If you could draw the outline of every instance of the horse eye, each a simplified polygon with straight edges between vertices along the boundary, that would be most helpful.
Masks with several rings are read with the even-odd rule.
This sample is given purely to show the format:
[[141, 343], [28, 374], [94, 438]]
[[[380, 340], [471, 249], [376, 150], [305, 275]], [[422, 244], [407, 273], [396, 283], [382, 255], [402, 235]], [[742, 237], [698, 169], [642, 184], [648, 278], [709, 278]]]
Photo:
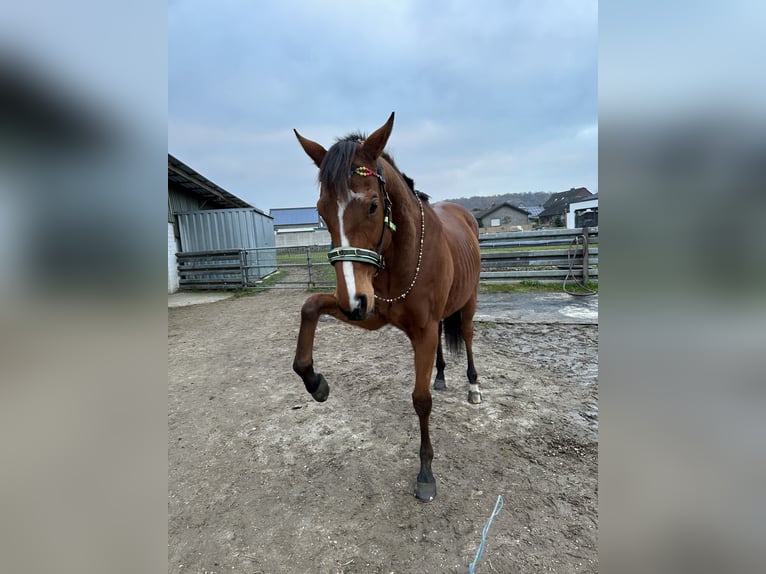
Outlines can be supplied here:
[[375, 213], [378, 207], [378, 202], [377, 200], [373, 200], [370, 206], [369, 210], [369, 214], [371, 215]]

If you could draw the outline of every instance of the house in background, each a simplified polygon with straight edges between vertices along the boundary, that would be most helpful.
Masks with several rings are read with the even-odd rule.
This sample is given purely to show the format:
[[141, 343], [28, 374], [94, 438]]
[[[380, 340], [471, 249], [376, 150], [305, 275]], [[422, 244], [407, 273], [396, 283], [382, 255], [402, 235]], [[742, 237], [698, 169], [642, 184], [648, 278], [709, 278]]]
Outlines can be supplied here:
[[493, 231], [508, 230], [509, 227], [519, 227], [525, 229], [529, 228], [530, 223], [529, 218], [530, 212], [524, 209], [506, 202], [489, 207], [491, 208], [475, 215], [480, 227]]
[[543, 205], [544, 209], [538, 216], [539, 225], [544, 226], [549, 226], [564, 227], [566, 224], [566, 219], [570, 203], [591, 197], [593, 194], [586, 188], [580, 187], [578, 188], [570, 188], [570, 190], [553, 194]]
[[570, 229], [586, 227], [598, 227], [598, 193], [587, 198], [576, 201], [570, 203], [566, 221], [566, 227]]
[[274, 229], [277, 247], [291, 247], [311, 245], [328, 245], [332, 242], [326, 225], [319, 215], [316, 207], [301, 207], [299, 208], [279, 208], [271, 209], [269, 213], [274, 220]]

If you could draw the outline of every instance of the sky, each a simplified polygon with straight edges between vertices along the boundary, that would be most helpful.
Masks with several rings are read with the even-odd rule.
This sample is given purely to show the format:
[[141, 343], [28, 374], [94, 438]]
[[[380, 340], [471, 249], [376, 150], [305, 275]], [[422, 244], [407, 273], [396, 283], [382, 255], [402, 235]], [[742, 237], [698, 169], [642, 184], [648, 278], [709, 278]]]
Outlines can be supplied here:
[[598, 4], [592, 0], [516, 1], [501, 0], [368, 2], [361, 0], [266, 0], [257, 2], [242, 0], [170, 0], [168, 23], [168, 152], [220, 186], [260, 209], [313, 206], [318, 198], [317, 169], [298, 144], [293, 129], [329, 149], [335, 139], [355, 130], [370, 134], [396, 112], [395, 124], [387, 147], [400, 169], [415, 179], [416, 187], [438, 200], [521, 192], [558, 192], [581, 186], [598, 192]]

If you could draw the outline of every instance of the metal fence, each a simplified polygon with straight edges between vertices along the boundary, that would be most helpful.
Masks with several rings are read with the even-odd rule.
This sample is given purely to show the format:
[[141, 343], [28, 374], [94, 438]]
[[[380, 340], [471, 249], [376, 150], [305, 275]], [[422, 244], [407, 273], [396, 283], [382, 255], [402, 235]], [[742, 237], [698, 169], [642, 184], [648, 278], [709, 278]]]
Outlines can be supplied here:
[[282, 288], [334, 287], [334, 272], [326, 257], [329, 246], [277, 247], [217, 250], [177, 253], [178, 269], [180, 288], [186, 290], [214, 290], [243, 289], [255, 287]]
[[569, 277], [586, 284], [598, 279], [598, 227], [586, 228], [572, 229], [556, 229], [488, 234], [480, 235], [480, 245], [482, 252], [482, 266], [481, 281], [486, 282], [514, 282], [528, 280], [546, 282], [563, 281]]
[[[179, 278], [181, 289], [243, 289], [256, 287], [267, 288], [332, 288], [335, 284], [335, 273], [326, 256], [330, 245], [295, 247], [268, 247], [252, 249], [230, 249], [177, 254]], [[568, 279], [585, 282], [598, 280], [598, 228], [589, 228], [482, 234], [479, 239], [482, 252], [481, 282], [507, 283], [529, 280], [545, 282], [564, 281]]]

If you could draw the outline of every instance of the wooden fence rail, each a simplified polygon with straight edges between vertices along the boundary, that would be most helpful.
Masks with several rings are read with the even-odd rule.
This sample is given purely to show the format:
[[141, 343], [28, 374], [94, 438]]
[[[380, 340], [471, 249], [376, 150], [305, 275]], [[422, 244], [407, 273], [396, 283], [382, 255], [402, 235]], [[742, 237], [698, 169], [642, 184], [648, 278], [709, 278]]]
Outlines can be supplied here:
[[[234, 249], [176, 254], [181, 289], [240, 289], [255, 286], [294, 288], [299, 287], [333, 287], [335, 275], [326, 259], [327, 246], [306, 246], [302, 247], [272, 247], [253, 249]], [[598, 227], [591, 228], [481, 234], [479, 238], [482, 254], [481, 282], [503, 283], [530, 280], [549, 282], [570, 279], [585, 283], [598, 278]], [[280, 277], [267, 285], [261, 280], [278, 270], [282, 272]]]

